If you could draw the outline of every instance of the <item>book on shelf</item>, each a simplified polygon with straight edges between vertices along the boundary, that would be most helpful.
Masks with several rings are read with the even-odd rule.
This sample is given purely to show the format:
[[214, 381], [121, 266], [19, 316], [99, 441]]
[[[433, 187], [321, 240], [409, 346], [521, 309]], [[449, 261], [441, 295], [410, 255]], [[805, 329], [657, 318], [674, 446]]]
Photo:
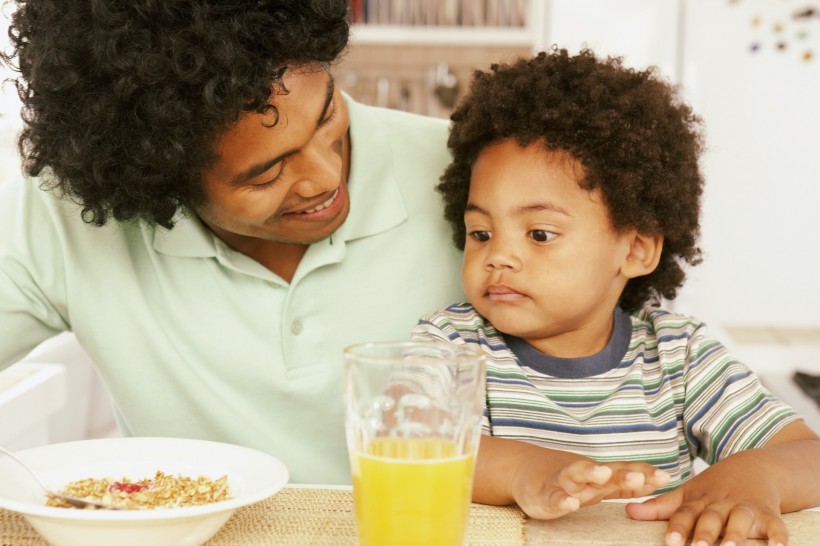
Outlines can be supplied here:
[[354, 23], [361, 24], [414, 26], [514, 27], [525, 26], [526, 18], [527, 0], [350, 0], [351, 14]]

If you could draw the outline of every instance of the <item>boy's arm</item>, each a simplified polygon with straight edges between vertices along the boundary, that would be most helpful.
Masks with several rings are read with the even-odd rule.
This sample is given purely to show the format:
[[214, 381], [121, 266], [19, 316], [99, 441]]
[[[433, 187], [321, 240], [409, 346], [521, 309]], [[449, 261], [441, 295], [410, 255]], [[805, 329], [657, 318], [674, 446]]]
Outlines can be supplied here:
[[667, 546], [682, 546], [691, 534], [693, 544], [716, 545], [719, 535], [724, 534], [721, 544], [743, 544], [747, 538], [768, 538], [771, 545], [787, 545], [787, 532], [780, 514], [820, 505], [820, 438], [800, 420], [786, 426], [763, 447], [739, 452], [713, 465], [675, 490], [644, 502], [627, 504], [627, 512], [634, 520], [669, 520], [666, 538]]
[[473, 501], [485, 504], [502, 505], [516, 503], [528, 516], [539, 519], [554, 519], [576, 510], [581, 506], [595, 503], [605, 498], [628, 498], [648, 495], [669, 481], [669, 475], [646, 463], [630, 462], [598, 463], [586, 457], [568, 452], [545, 448], [529, 443], [484, 435], [481, 439], [474, 480]]

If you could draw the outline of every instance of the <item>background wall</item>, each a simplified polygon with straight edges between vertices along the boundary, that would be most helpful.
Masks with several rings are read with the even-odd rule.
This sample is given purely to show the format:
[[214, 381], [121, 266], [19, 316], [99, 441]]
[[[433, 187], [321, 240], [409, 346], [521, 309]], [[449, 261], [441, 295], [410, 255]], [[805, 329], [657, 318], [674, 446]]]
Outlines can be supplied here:
[[[670, 79], [682, 85], [684, 95], [705, 120], [707, 147], [703, 165], [706, 181], [702, 229], [703, 263], [690, 271], [688, 284], [673, 306], [711, 321], [729, 325], [820, 328], [820, 213], [820, 170], [816, 159], [820, 145], [820, 3], [797, 0], [723, 0], [552, 0], [546, 41], [576, 49], [586, 44], [600, 53], [623, 55], [627, 64], [640, 67], [656, 64]], [[795, 14], [813, 12], [802, 18]]]
[[[695, 271], [683, 302], [725, 322], [740, 324], [763, 324], [820, 328], [820, 213], [820, 171], [817, 159], [820, 148], [820, 2], [750, 0], [734, 3], [694, 0], [687, 2], [684, 49], [683, 84], [706, 121], [709, 148], [704, 164], [708, 188], [704, 204], [703, 245], [707, 253], [705, 262]], [[796, 19], [795, 13], [814, 9], [814, 16]]]
[[[20, 102], [17, 97], [16, 92], [10, 83], [3, 82], [14, 74], [10, 69], [0, 64], [0, 184], [19, 173], [19, 160], [17, 156], [14, 141], [15, 136], [21, 124], [19, 117]], [[8, 43], [7, 33], [8, 25], [7, 12], [10, 8], [4, 3], [0, 3], [0, 49], [6, 50]]]

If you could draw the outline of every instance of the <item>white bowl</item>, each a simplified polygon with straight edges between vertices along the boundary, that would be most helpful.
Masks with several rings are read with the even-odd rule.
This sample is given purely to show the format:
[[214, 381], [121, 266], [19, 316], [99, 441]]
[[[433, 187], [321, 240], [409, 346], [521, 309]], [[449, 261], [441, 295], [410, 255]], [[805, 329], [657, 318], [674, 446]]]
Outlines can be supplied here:
[[134, 480], [153, 477], [158, 469], [168, 475], [181, 475], [195, 478], [201, 475], [214, 479], [227, 475], [232, 499], [210, 504], [166, 509], [138, 510], [81, 510], [46, 506], [44, 494], [32, 477], [16, 462], [0, 454], [0, 507], [20, 513], [53, 546], [199, 546], [213, 536], [238, 508], [260, 501], [276, 493], [288, 482], [288, 472], [284, 464], [272, 456], [246, 447], [207, 441], [171, 438], [115, 438], [53, 444], [17, 452], [20, 458], [41, 475], [46, 484], [54, 490], [60, 490], [69, 482], [87, 478], [130, 478]]

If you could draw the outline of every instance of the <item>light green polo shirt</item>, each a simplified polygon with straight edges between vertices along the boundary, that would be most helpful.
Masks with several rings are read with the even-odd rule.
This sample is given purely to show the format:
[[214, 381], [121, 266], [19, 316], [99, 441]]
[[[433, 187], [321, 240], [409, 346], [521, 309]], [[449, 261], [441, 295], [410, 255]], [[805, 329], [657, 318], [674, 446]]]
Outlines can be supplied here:
[[449, 160], [446, 122], [358, 104], [348, 99], [351, 121], [350, 216], [333, 236], [309, 247], [290, 284], [244, 255], [229, 248], [195, 218], [183, 218], [172, 231], [136, 223], [110, 224], [101, 228], [82, 223], [78, 206], [36, 188], [36, 179], [0, 185], [0, 368], [14, 362], [43, 340], [62, 330], [72, 330], [96, 363], [113, 396], [123, 434], [201, 438], [244, 445], [274, 454], [289, 467], [292, 483], [350, 484], [343, 420], [342, 348], [350, 344], [374, 340], [406, 339], [421, 315], [463, 298], [460, 286], [460, 254], [452, 247], [450, 227], [443, 221], [441, 198], [433, 189]]

